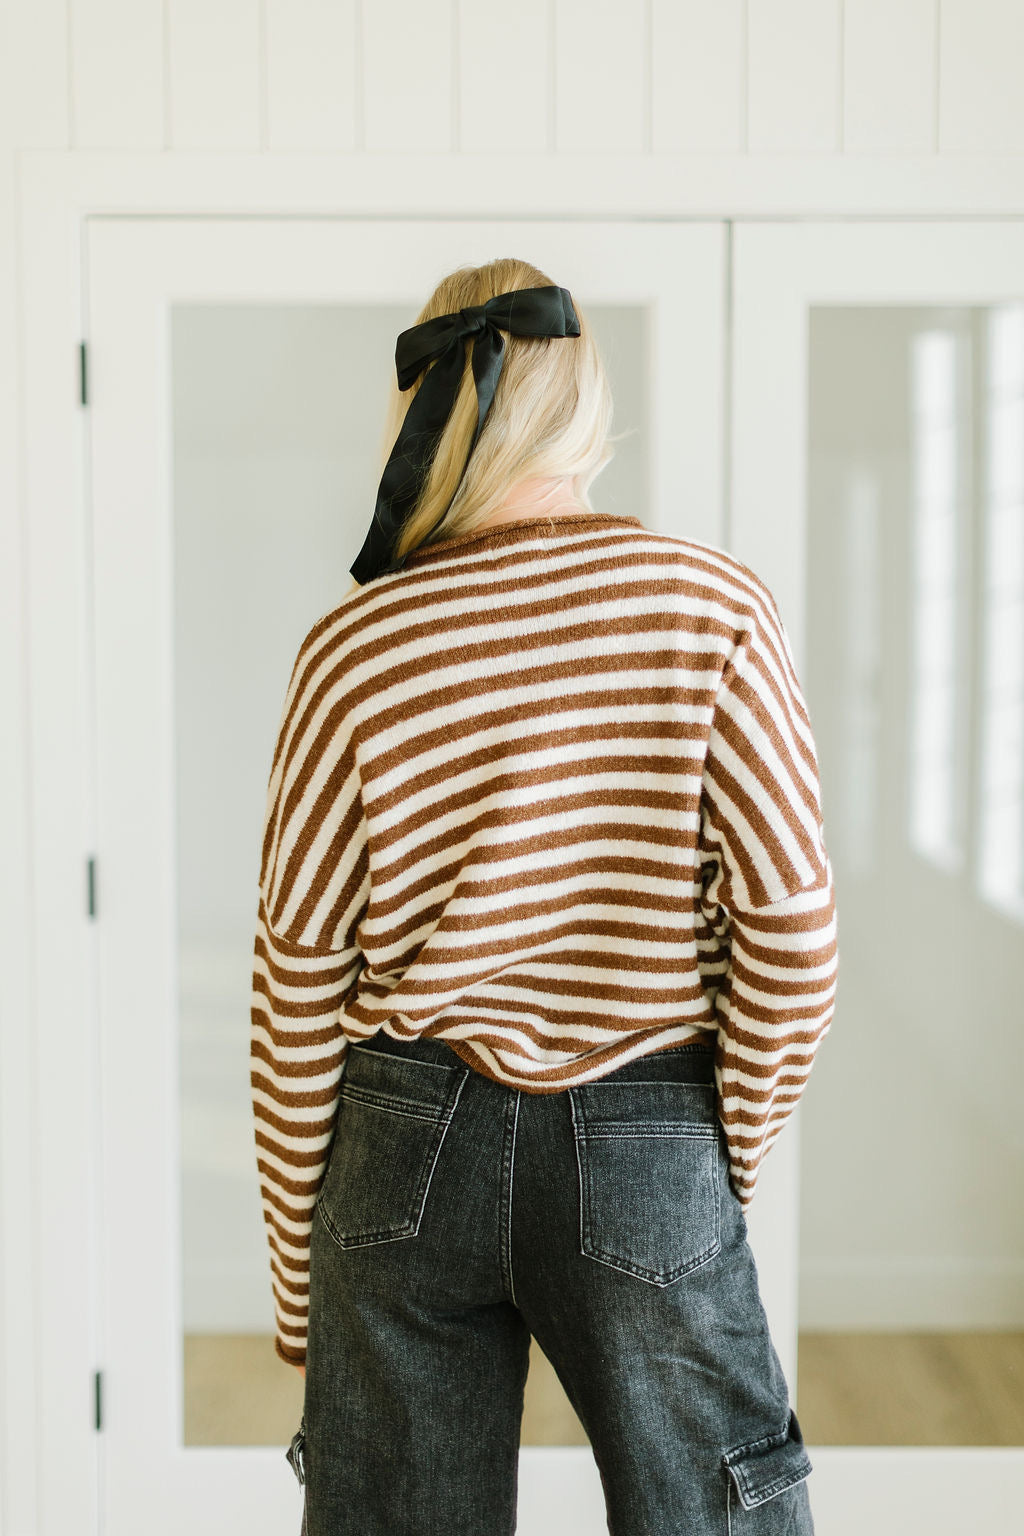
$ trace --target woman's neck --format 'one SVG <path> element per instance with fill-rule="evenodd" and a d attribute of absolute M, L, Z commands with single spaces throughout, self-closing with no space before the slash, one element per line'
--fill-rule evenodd
<path fill-rule="evenodd" d="M 565 476 L 557 478 L 536 477 L 518 482 L 510 488 L 501 505 L 482 522 L 475 526 L 481 528 L 504 522 L 547 515 L 572 513 L 587 514 L 588 510 L 574 496 L 574 477 Z"/>

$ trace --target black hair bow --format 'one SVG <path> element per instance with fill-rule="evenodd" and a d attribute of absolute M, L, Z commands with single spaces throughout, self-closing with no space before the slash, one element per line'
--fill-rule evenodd
<path fill-rule="evenodd" d="M 349 571 L 361 584 L 381 574 L 402 568 L 405 557 L 395 558 L 393 548 L 396 536 L 419 495 L 441 435 L 453 407 L 464 368 L 467 340 L 474 340 L 472 363 L 478 406 L 477 423 L 466 459 L 473 453 L 492 403 L 503 363 L 505 347 L 502 331 L 525 336 L 577 337 L 581 331 L 568 289 L 550 285 L 510 291 L 485 302 L 417 324 L 398 335 L 395 358 L 399 389 L 408 390 L 425 367 L 433 362 L 408 410 L 381 479 L 373 518 L 362 547 Z"/>

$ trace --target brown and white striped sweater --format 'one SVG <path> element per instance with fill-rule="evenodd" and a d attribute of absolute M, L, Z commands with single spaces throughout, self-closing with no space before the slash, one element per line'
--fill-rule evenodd
<path fill-rule="evenodd" d="M 748 1207 L 760 1162 L 797 1102 L 833 1013 L 838 955 L 831 865 L 825 848 L 816 751 L 787 636 L 769 589 L 749 568 L 720 548 L 647 530 L 637 517 L 568 513 L 514 521 L 419 548 L 404 566 L 355 590 L 308 632 L 291 673 L 270 777 L 261 864 L 251 1019 L 251 1076 L 259 1173 L 271 1252 L 279 1355 L 294 1362 L 305 1359 L 311 1217 L 330 1148 L 347 1046 L 376 1034 L 441 1037 L 468 1066 L 509 1087 L 543 1094 L 599 1078 L 626 1062 L 708 1032 L 714 1041 L 717 1108 L 728 1141 L 732 1187 Z"/>

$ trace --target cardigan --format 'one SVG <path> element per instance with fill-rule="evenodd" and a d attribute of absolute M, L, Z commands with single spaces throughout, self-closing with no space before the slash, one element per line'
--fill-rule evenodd
<path fill-rule="evenodd" d="M 296 1363 L 306 1358 L 311 1218 L 330 1152 L 347 1048 L 382 1031 L 396 1039 L 439 1038 L 470 1068 L 513 1090 L 547 1094 L 598 1079 L 628 1061 L 699 1037 L 713 1044 L 716 1109 L 728 1145 L 730 1185 L 746 1210 L 762 1160 L 797 1103 L 833 1012 L 838 958 L 832 867 L 826 850 L 815 742 L 785 628 L 767 585 L 734 555 L 709 544 L 650 530 L 635 516 L 567 512 L 514 520 L 417 547 L 401 567 L 353 590 L 302 639 L 287 688 L 269 778 L 260 865 L 251 1001 L 251 1085 L 258 1173 L 269 1247 L 278 1355 Z"/>

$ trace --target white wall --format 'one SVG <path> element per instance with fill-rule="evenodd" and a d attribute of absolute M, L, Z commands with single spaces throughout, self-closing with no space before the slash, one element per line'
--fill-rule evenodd
<path fill-rule="evenodd" d="M 416 149 L 479 155 L 494 151 L 824 155 L 1005 153 L 1024 150 L 1024 103 L 1017 85 L 1024 46 L 1024 8 L 1008 0 L 801 0 L 540 0 L 269 0 L 3 0 L 6 47 L 14 60 L 8 144 L 65 149 L 311 150 L 362 153 Z"/>
<path fill-rule="evenodd" d="M 30 947 L 47 937 L 28 931 L 27 708 L 23 422 L 18 410 L 26 375 L 21 247 L 25 183 L 45 150 L 78 161 L 101 154 L 166 164 L 172 154 L 185 167 L 230 150 L 250 159 L 328 157 L 339 186 L 369 187 L 394 210 L 421 207 L 433 156 L 442 181 L 509 213 L 538 211 L 565 187 L 600 212 L 631 211 L 641 195 L 657 210 L 816 213 L 998 210 L 1009 187 L 1018 213 L 1024 200 L 1024 92 L 1019 91 L 1019 62 L 1024 53 L 1024 9 L 1014 0 L 609 0 L 253 0 L 0 0 L 0 711 L 7 751 L 0 755 L 0 801 L 5 808 L 0 909 L 0 1219 L 4 1236 L 0 1330 L 0 1530 L 18 1536 L 35 1529 L 33 1234 Z M 488 175 L 494 154 L 515 156 L 515 176 Z M 523 164 L 542 172 L 536 197 Z M 418 171 L 416 185 L 400 171 L 405 156 Z M 88 1382 L 81 1383 L 81 1413 L 88 1414 Z"/>

